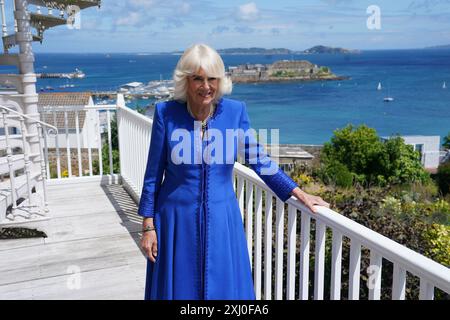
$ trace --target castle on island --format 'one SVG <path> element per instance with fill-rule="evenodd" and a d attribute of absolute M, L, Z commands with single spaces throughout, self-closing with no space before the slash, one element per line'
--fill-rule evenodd
<path fill-rule="evenodd" d="M 234 83 L 268 82 L 287 81 L 304 81 L 327 80 L 343 80 L 348 78 L 346 77 L 338 76 L 332 73 L 329 67 L 317 65 L 305 60 L 280 60 L 282 61 L 277 61 L 272 64 L 247 64 L 235 66 L 230 66 L 228 69 L 228 74 Z"/>

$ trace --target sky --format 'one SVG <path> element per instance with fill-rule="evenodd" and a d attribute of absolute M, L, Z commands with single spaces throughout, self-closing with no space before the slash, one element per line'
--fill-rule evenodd
<path fill-rule="evenodd" d="M 103 0 L 101 8 L 94 7 L 82 10 L 77 21 L 79 28 L 71 29 L 66 26 L 60 26 L 46 31 L 43 45 L 36 43 L 33 47 L 35 52 L 100 52 L 104 53 L 127 52 L 159 52 L 182 51 L 194 43 L 206 43 L 217 49 L 240 47 L 287 48 L 293 50 L 303 50 L 316 45 L 322 45 L 366 50 L 422 48 L 430 46 L 450 44 L 450 0 L 314 0 L 243 0 L 214 1 L 204 0 Z M 7 13 L 11 19 L 12 11 L 7 8 Z"/>

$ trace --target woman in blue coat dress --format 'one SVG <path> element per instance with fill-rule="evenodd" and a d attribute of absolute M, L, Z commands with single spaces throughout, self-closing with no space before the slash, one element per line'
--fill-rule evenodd
<path fill-rule="evenodd" d="M 255 299 L 252 274 L 243 224 L 232 182 L 233 165 L 239 154 L 265 182 L 281 200 L 285 201 L 294 195 L 314 212 L 314 205 L 329 205 L 320 198 L 303 192 L 270 158 L 252 134 L 245 103 L 222 97 L 231 92 L 231 81 L 225 74 L 224 64 L 218 53 L 208 46 L 200 44 L 189 48 L 180 59 L 174 72 L 175 99 L 156 104 L 147 164 L 138 212 L 144 218 L 141 245 L 147 256 L 147 276 L 145 290 L 145 299 L 242 299 L 251 300 Z"/>

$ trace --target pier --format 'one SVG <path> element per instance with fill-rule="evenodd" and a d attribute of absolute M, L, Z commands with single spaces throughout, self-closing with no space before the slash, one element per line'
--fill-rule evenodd
<path fill-rule="evenodd" d="M 80 79 L 85 77 L 85 73 L 78 69 L 77 68 L 74 72 L 68 73 L 36 73 L 36 77 L 39 78 L 62 78 L 75 79 L 73 78 Z"/>

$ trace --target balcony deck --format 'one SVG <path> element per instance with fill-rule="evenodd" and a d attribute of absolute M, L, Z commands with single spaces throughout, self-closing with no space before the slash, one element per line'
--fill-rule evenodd
<path fill-rule="evenodd" d="M 98 182 L 83 182 L 83 183 L 56 185 L 49 186 L 49 207 L 52 217 L 49 221 L 47 238 L 39 238 L 8 240 L 0 240 L 0 298 L 5 299 L 143 299 L 145 279 L 146 260 L 140 249 L 140 242 L 141 217 L 136 214 L 137 208 L 135 203 L 121 185 L 112 185 L 100 186 Z M 78 281 L 76 271 L 80 271 Z"/>

